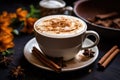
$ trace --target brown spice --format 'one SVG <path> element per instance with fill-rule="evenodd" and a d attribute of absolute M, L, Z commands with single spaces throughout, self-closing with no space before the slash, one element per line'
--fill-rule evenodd
<path fill-rule="evenodd" d="M 112 47 L 104 56 L 100 59 L 98 63 L 99 65 L 103 64 L 103 63 L 113 52 L 113 51 L 117 49 L 119 47 L 116 45 Z"/>
<path fill-rule="evenodd" d="M 120 29 L 120 18 L 117 18 L 112 21 L 116 24 L 117 24 L 117 25 Z"/>
<path fill-rule="evenodd" d="M 120 50 L 116 44 L 115 46 L 114 46 L 101 58 L 98 63 L 99 67 L 105 69 L 103 68 L 107 68 L 106 67 L 112 60 L 120 51 Z"/>
<path fill-rule="evenodd" d="M 112 21 L 110 20 L 99 20 L 94 23 L 100 25 L 107 27 L 111 26 L 112 25 Z"/>
<path fill-rule="evenodd" d="M 12 57 L 8 57 L 4 56 L 0 58 L 0 65 L 4 67 L 7 67 L 10 63 L 12 61 Z"/>
<path fill-rule="evenodd" d="M 116 49 L 106 60 L 101 66 L 105 68 L 111 61 L 120 51 L 119 49 Z"/>
<path fill-rule="evenodd" d="M 61 67 L 66 67 L 65 60 L 64 62 L 63 57 L 53 57 L 47 56 L 48 58 L 54 62 Z"/>
<path fill-rule="evenodd" d="M 95 17 L 89 18 L 87 20 L 95 24 L 103 26 L 109 28 L 113 28 L 120 29 L 120 17 L 118 13 L 116 12 L 109 12 L 111 13 L 101 14 L 95 15 Z"/>
<path fill-rule="evenodd" d="M 44 31 L 58 34 L 61 33 L 71 32 L 76 30 L 80 28 L 82 25 L 79 20 L 73 18 L 73 19 L 66 17 L 68 18 L 64 17 L 60 17 L 58 18 L 51 18 L 43 21 L 42 24 L 38 25 L 37 28 L 38 29 L 43 32 Z"/>
<path fill-rule="evenodd" d="M 104 19 L 113 17 L 118 15 L 118 13 L 116 12 L 112 12 L 110 13 L 102 14 L 96 15 L 97 18 Z"/>
<path fill-rule="evenodd" d="M 18 80 L 18 78 L 22 78 L 24 75 L 23 71 L 25 70 L 21 68 L 23 67 L 19 66 L 18 66 L 14 68 L 10 71 L 11 76 L 10 74 L 10 76 L 15 79 Z"/>
<path fill-rule="evenodd" d="M 33 47 L 32 53 L 34 54 L 36 58 L 37 58 L 45 65 L 49 67 L 54 70 L 54 71 L 59 72 L 61 71 L 61 67 L 51 60 L 49 59 L 44 55 L 35 47 Z"/>
<path fill-rule="evenodd" d="M 94 53 L 96 52 L 92 51 L 92 49 L 85 49 L 83 53 L 84 56 L 92 58 L 90 57 L 94 57 Z"/>

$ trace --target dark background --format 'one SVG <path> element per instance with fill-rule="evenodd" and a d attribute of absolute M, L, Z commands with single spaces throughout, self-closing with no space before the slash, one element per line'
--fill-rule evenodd
<path fill-rule="evenodd" d="M 12 8 L 22 6 L 26 6 L 26 7 L 31 4 L 36 5 L 34 6 L 39 6 L 39 1 L 42 1 L 40 0 L 0 0 L 0 11 L 4 10 L 8 10 L 9 12 L 9 8 Z M 67 3 L 65 4 L 68 5 L 73 6 L 73 3 L 78 0 L 63 0 Z M 12 12 L 12 9 L 11 10 Z"/>
<path fill-rule="evenodd" d="M 24 67 L 25 79 L 23 80 L 120 80 L 120 54 L 117 55 L 107 68 L 103 71 L 98 71 L 97 67 L 98 69 L 97 63 L 100 58 L 114 45 L 120 45 L 120 42 L 112 42 L 109 40 L 108 40 L 109 42 L 100 41 L 99 45 L 98 43 L 99 55 L 97 59 L 94 63 L 89 66 L 82 69 L 70 72 L 61 73 L 57 73 L 49 71 L 44 70 L 37 67 L 29 63 L 25 58 L 23 54 L 23 50 L 25 45 L 28 41 L 34 37 L 34 34 L 23 34 L 18 36 L 17 36 L 16 35 L 14 40 L 15 46 L 13 49 L 14 50 L 13 59 L 12 63 L 7 67 L 9 68 L 2 69 L 4 68 L 0 68 L 0 80 L 9 80 L 9 71 L 13 68 L 19 65 L 21 65 L 23 69 Z M 28 9 L 29 9 L 29 5 L 32 4 L 38 7 L 39 0 L 0 0 L 0 14 L 3 11 L 7 10 L 9 12 L 13 12 L 19 7 L 24 7 Z M 73 6 L 73 5 L 76 0 L 64 0 L 68 3 L 66 4 L 69 5 Z M 93 70 L 91 71 L 93 72 L 89 72 L 89 69 Z"/>

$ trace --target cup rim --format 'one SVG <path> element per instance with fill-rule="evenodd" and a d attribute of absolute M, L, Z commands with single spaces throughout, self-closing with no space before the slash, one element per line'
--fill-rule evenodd
<path fill-rule="evenodd" d="M 52 38 L 70 38 L 78 36 L 81 34 L 83 34 L 87 29 L 87 24 L 81 19 L 80 18 L 68 15 L 51 15 L 47 16 L 46 16 L 39 19 L 34 23 L 34 32 L 35 32 L 43 36 L 49 37 Z M 50 35 L 43 33 L 42 33 L 37 30 L 35 29 L 37 28 L 35 28 L 38 23 L 39 25 L 39 22 L 43 19 L 48 18 L 46 17 L 50 17 L 50 16 L 55 17 L 56 16 L 60 16 L 71 17 L 77 19 L 83 24 L 84 24 L 84 28 L 82 28 L 79 32 L 71 34 L 67 34 L 63 36 L 64 35 L 60 35 L 58 34 L 59 35 L 48 34 Z"/>
<path fill-rule="evenodd" d="M 56 0 L 59 2 L 63 4 L 63 6 L 54 8 L 50 7 L 46 7 L 42 5 L 41 4 L 41 3 L 47 1 L 51 1 L 49 0 L 42 0 L 39 2 L 39 6 L 44 7 L 42 8 L 54 9 L 62 8 L 66 6 L 66 2 L 62 0 Z M 57 1 L 55 0 L 50 0 L 53 1 Z"/>

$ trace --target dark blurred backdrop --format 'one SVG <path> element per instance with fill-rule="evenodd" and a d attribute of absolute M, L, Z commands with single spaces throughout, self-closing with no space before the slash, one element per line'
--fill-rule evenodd
<path fill-rule="evenodd" d="M 30 4 L 32 4 L 36 6 L 39 6 L 39 1 L 42 1 L 40 0 L 0 0 L 0 13 L 3 11 L 7 10 L 9 12 L 15 12 L 13 11 L 17 9 L 15 8 L 26 6 L 24 7 L 29 7 Z M 74 2 L 78 0 L 64 0 L 66 3 L 66 5 L 73 6 Z"/>

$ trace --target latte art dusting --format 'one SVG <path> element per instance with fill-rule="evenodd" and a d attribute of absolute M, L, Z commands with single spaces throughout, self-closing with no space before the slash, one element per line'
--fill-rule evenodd
<path fill-rule="evenodd" d="M 80 29 L 81 27 L 82 29 L 82 23 L 80 23 L 80 21 L 71 17 L 66 17 L 60 16 L 62 17 L 58 17 L 50 18 L 46 19 L 39 23 L 36 27 L 37 30 L 44 33 L 48 33 L 52 34 L 50 33 L 55 34 L 63 34 L 76 33 L 76 31 Z"/>

